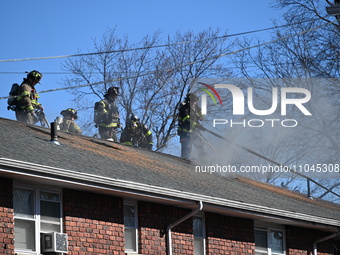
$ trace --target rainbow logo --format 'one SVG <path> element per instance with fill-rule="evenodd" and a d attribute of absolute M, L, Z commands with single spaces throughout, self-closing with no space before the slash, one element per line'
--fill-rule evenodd
<path fill-rule="evenodd" d="M 217 105 L 217 101 L 215 97 L 216 96 L 219 101 L 219 104 L 222 105 L 222 101 L 220 96 L 216 90 L 211 86 L 207 84 L 201 82 L 197 82 L 200 84 L 205 86 L 207 88 L 199 88 L 208 94 L 212 99 L 215 105 Z"/>

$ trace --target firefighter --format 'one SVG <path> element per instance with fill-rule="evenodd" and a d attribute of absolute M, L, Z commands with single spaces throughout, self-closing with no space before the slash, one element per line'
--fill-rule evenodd
<path fill-rule="evenodd" d="M 82 134 L 82 131 L 75 121 L 78 117 L 77 114 L 77 110 L 76 110 L 72 108 L 68 108 L 64 110 L 59 113 L 64 117 L 62 121 L 63 122 L 59 124 L 60 126 L 60 130 L 77 134 Z"/>
<path fill-rule="evenodd" d="M 94 110 L 94 121 L 99 129 L 99 133 L 102 139 L 106 139 L 110 141 L 114 141 L 117 142 L 117 130 L 120 126 L 120 120 L 118 108 L 116 104 L 116 100 L 119 94 L 119 87 L 110 87 L 105 95 L 104 94 L 104 99 L 100 101 L 95 103 Z"/>
<path fill-rule="evenodd" d="M 42 105 L 38 101 L 39 96 L 35 88 L 35 85 L 40 82 L 43 75 L 39 72 L 34 70 L 27 74 L 27 78 L 24 78 L 22 83 L 19 88 L 18 94 L 15 111 L 16 117 L 17 120 L 23 122 L 30 124 L 34 124 L 38 122 L 38 118 L 35 113 L 36 110 L 44 111 Z"/>
<path fill-rule="evenodd" d="M 197 128 L 200 120 L 203 120 L 203 116 L 200 108 L 197 104 L 198 100 L 198 97 L 192 93 L 186 95 L 185 101 L 181 103 L 179 107 L 178 122 L 178 135 L 180 136 L 181 150 L 181 157 L 189 159 L 191 155 L 192 145 L 193 143 L 197 150 L 200 157 L 204 157 L 204 153 L 203 148 L 205 144 L 203 139 L 198 129 Z"/>
<path fill-rule="evenodd" d="M 130 119 L 127 122 L 127 124 L 123 131 L 121 135 L 120 142 L 126 144 L 138 147 L 145 148 L 152 150 L 153 144 L 152 133 L 146 125 L 140 122 L 138 117 L 135 115 L 131 115 Z"/>

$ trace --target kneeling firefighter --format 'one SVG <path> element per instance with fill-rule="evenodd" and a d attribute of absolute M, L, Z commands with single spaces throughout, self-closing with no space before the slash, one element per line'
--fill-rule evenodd
<path fill-rule="evenodd" d="M 128 121 L 126 126 L 123 131 L 121 135 L 120 142 L 126 144 L 138 147 L 145 148 L 152 150 L 153 144 L 152 133 L 148 127 L 144 124 L 140 122 L 139 118 L 135 115 L 132 115 Z"/>
<path fill-rule="evenodd" d="M 60 130 L 77 134 L 82 134 L 82 131 L 75 121 L 77 118 L 78 120 L 77 112 L 78 111 L 72 108 L 68 108 L 60 112 L 60 113 L 63 117 L 64 118 L 58 117 L 56 120 L 58 126 Z"/>

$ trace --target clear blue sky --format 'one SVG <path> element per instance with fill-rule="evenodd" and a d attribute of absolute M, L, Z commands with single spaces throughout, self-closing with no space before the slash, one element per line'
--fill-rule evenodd
<path fill-rule="evenodd" d="M 147 35 L 161 29 L 164 36 L 173 34 L 179 30 L 184 32 L 190 30 L 196 32 L 201 31 L 210 27 L 214 29 L 218 28 L 230 34 L 271 27 L 273 19 L 280 19 L 278 11 L 270 8 L 270 0 L 247 0 L 243 1 L 213 0 L 173 0 L 169 1 L 159 0 L 81 0 L 60 0 L 56 1 L 42 0 L 0 0 L 0 29 L 1 35 L 0 60 L 56 56 L 75 54 L 79 50 L 83 53 L 90 52 L 93 47 L 93 38 L 100 39 L 107 28 L 116 28 L 116 35 L 129 37 L 130 42 L 137 42 Z M 8 96 L 11 84 L 15 82 L 20 84 L 25 76 L 25 71 L 38 70 L 44 74 L 42 81 L 36 87 L 38 91 L 60 88 L 65 74 L 48 74 L 62 72 L 61 65 L 66 59 L 53 59 L 32 61 L 6 62 L 0 62 L 0 97 Z M 44 106 L 47 117 L 50 122 L 57 117 L 62 109 L 73 106 L 70 100 L 72 96 L 65 91 L 59 91 L 40 94 L 40 101 Z M 7 110 L 7 100 L 0 100 L 0 117 L 15 119 L 15 113 Z M 266 34 L 255 34 L 260 38 Z"/>

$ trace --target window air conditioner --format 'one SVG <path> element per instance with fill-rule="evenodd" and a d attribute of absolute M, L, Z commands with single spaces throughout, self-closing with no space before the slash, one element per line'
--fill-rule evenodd
<path fill-rule="evenodd" d="M 49 233 L 42 233 L 42 252 L 50 252 L 63 253 L 67 253 L 68 251 L 68 241 L 67 234 L 63 233 L 53 232 Z"/>

